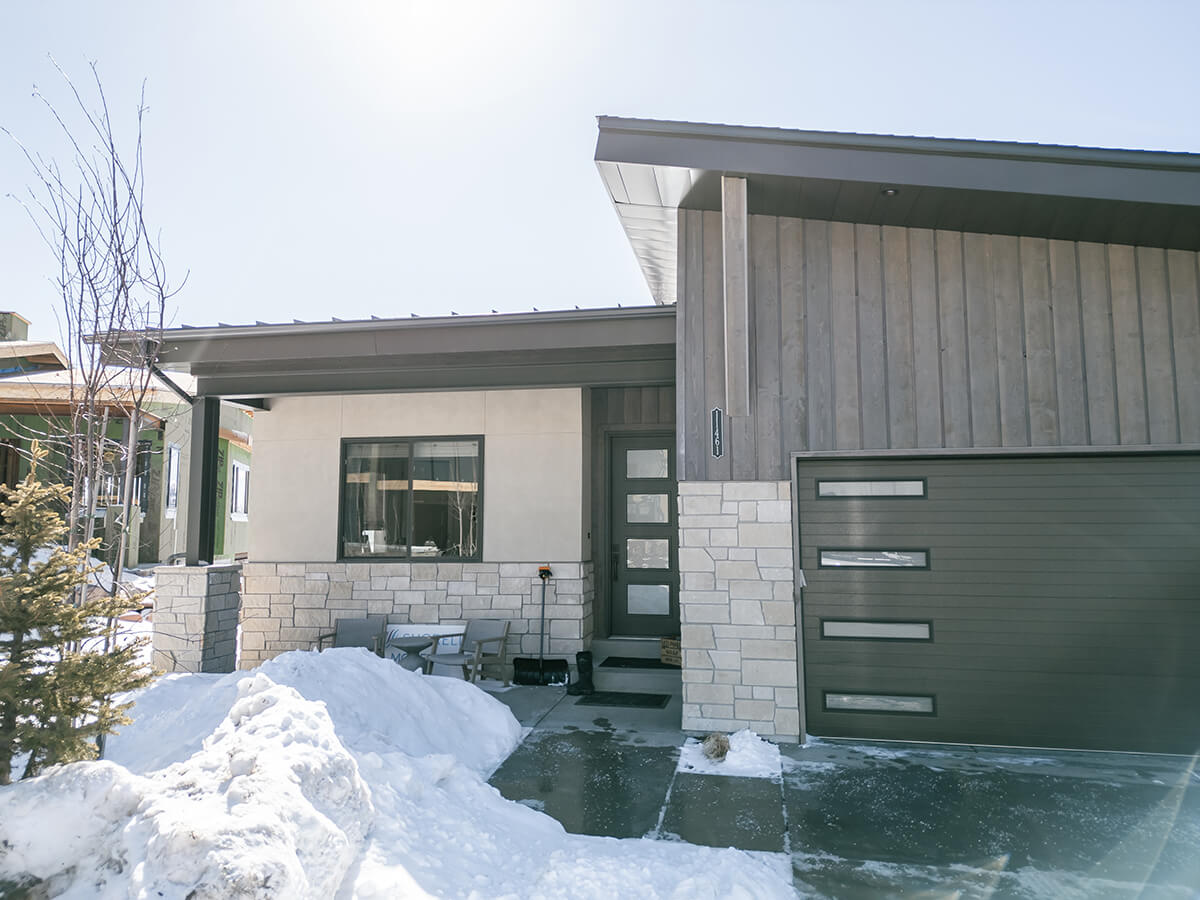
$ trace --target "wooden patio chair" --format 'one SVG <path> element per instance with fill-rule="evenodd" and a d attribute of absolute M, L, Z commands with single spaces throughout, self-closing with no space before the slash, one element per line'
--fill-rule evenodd
<path fill-rule="evenodd" d="M 335 623 L 335 630 L 318 636 L 317 647 L 319 651 L 325 649 L 326 641 L 331 642 L 331 647 L 361 647 L 369 649 L 377 655 L 382 656 L 386 633 L 386 616 L 374 615 L 361 619 L 338 618 Z"/>
<path fill-rule="evenodd" d="M 426 673 L 431 673 L 433 665 L 460 666 L 465 680 L 476 682 L 484 665 L 499 665 L 504 673 L 504 685 L 510 684 L 506 666 L 507 640 L 510 624 L 508 620 L 486 619 L 473 619 L 467 623 L 463 632 L 454 634 L 433 636 L 433 644 L 426 659 Z M 439 652 L 438 642 L 460 636 L 462 640 L 459 652 Z"/>

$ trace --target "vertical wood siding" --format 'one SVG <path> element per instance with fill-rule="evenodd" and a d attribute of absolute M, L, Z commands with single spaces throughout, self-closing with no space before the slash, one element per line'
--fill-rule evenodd
<path fill-rule="evenodd" d="M 751 215 L 749 233 L 751 415 L 726 418 L 724 458 L 711 458 L 710 409 L 725 408 L 720 213 L 679 211 L 678 412 L 682 434 L 678 471 L 684 480 L 785 479 L 790 452 L 823 450 L 1113 446 L 1123 444 L 1171 445 L 1200 442 L 1200 263 L 1195 252 Z"/>

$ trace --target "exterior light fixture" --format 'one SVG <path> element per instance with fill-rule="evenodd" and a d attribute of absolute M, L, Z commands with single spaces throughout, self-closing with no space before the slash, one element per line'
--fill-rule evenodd
<path fill-rule="evenodd" d="M 883 187 L 880 192 L 883 196 L 891 198 L 896 196 L 899 192 L 898 188 L 890 187 Z"/>

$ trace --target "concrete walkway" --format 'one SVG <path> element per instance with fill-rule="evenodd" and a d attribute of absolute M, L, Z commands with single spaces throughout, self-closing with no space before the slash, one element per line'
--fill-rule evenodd
<path fill-rule="evenodd" d="M 782 745 L 782 773 L 776 778 L 746 778 L 675 771 L 683 735 L 677 710 L 636 710 L 577 707 L 561 688 L 524 688 L 498 693 L 530 732 L 490 781 L 507 797 L 545 811 L 576 833 L 675 840 L 786 856 L 799 895 L 839 898 L 930 897 L 1060 898 L 1135 897 L 1194 898 L 1200 895 L 1200 776 L 1191 760 L 1174 757 L 814 740 L 804 747 Z"/>

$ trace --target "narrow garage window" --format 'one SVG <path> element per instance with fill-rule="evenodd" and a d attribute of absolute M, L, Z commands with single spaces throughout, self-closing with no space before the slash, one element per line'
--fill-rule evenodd
<path fill-rule="evenodd" d="M 824 692 L 824 707 L 826 711 L 871 712 L 912 715 L 935 715 L 935 698 L 931 695 L 910 695 Z"/>
<path fill-rule="evenodd" d="M 818 480 L 816 489 L 818 498 L 849 498 L 860 497 L 883 498 L 889 497 L 910 498 L 926 498 L 926 483 L 924 479 L 908 479 L 906 480 Z"/>
<path fill-rule="evenodd" d="M 924 550 L 852 549 L 819 549 L 819 567 L 824 568 L 836 567 L 851 568 L 929 568 L 929 552 Z"/>
<path fill-rule="evenodd" d="M 930 641 L 932 637 L 932 625 L 928 622 L 910 622 L 821 619 L 821 637 L 827 639 L 901 640 L 906 641 Z"/>

